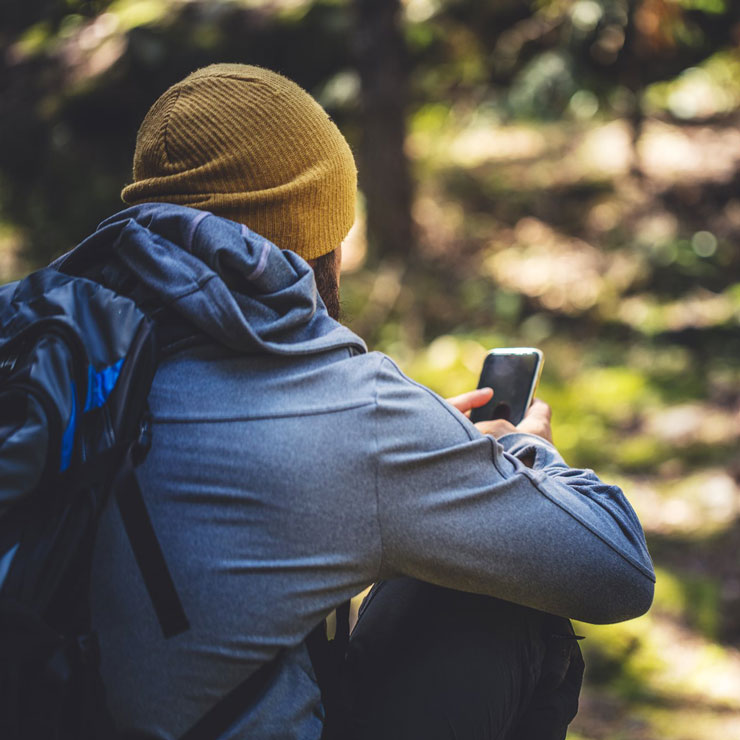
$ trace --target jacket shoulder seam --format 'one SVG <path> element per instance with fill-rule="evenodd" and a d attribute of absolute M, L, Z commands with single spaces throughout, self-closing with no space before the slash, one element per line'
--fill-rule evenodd
<path fill-rule="evenodd" d="M 524 473 L 538 492 L 576 521 L 588 530 L 642 575 L 652 582 L 655 582 L 655 575 L 644 565 L 635 558 L 611 542 L 609 538 L 604 535 L 588 524 L 583 518 L 553 497 L 539 483 L 536 476 L 529 475 Z M 556 479 L 547 475 L 548 480 L 557 483 L 561 483 Z"/>
<path fill-rule="evenodd" d="M 372 399 L 351 404 L 346 404 L 316 409 L 307 409 L 302 411 L 272 412 L 268 414 L 243 414 L 224 416 L 183 417 L 162 415 L 153 415 L 151 422 L 161 424 L 172 424 L 229 423 L 284 418 L 297 418 L 338 413 L 372 405 L 376 402 Z"/>

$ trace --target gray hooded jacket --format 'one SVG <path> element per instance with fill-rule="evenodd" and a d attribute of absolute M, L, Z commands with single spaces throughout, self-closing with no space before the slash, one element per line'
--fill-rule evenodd
<path fill-rule="evenodd" d="M 138 473 L 144 497 L 192 628 L 185 633 L 164 639 L 114 505 L 103 516 L 96 549 L 92 591 L 94 623 L 100 635 L 103 671 L 110 706 L 121 728 L 175 740 L 212 706 L 262 664 L 279 654 L 279 668 L 264 697 L 224 737 L 230 740 L 317 739 L 323 730 L 320 695 L 303 640 L 315 625 L 341 603 L 378 579 L 407 575 L 445 586 L 492 595 L 556 614 L 592 622 L 613 622 L 641 615 L 651 604 L 654 576 L 640 524 L 621 491 L 600 481 L 591 471 L 570 468 L 551 445 L 537 437 L 515 433 L 497 440 L 481 434 L 467 419 L 430 390 L 408 379 L 386 355 L 367 351 L 362 340 L 329 317 L 316 293 L 312 271 L 304 261 L 235 223 L 193 209 L 149 203 L 114 215 L 64 260 L 93 255 L 103 266 L 100 276 L 112 286 L 133 290 L 176 313 L 209 339 L 169 355 L 158 368 L 150 398 L 154 443 Z M 535 455 L 532 469 L 519 462 L 524 453 Z"/>

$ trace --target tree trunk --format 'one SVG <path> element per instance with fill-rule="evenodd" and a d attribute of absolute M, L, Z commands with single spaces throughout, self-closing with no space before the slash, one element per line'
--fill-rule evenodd
<path fill-rule="evenodd" d="M 354 48 L 357 67 L 361 82 L 361 139 L 359 155 L 359 181 L 366 198 L 368 239 L 371 259 L 394 256 L 404 259 L 414 250 L 414 229 L 411 215 L 412 189 L 408 162 L 404 147 L 406 131 L 405 112 L 408 90 L 408 63 L 401 26 L 401 6 L 399 0 L 354 0 L 355 14 Z"/>

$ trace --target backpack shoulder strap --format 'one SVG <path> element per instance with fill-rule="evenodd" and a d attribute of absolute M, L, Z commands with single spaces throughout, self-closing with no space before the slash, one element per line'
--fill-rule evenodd
<path fill-rule="evenodd" d="M 169 638 L 188 630 L 190 626 L 148 512 L 135 472 L 135 458 L 137 442 L 133 442 L 128 450 L 112 485 L 111 494 L 115 498 L 129 542 L 162 631 L 164 637 Z"/>
<path fill-rule="evenodd" d="M 264 664 L 254 673 L 219 701 L 188 730 L 179 740 L 215 740 L 223 735 L 243 714 L 246 709 L 258 702 L 275 673 L 281 653 L 280 651 L 273 659 Z"/>
<path fill-rule="evenodd" d="M 326 621 L 322 620 L 306 638 L 307 647 L 317 677 L 326 714 L 323 738 L 336 737 L 335 730 L 343 725 L 344 705 L 341 689 L 341 670 L 349 639 L 349 622 L 350 602 L 346 601 L 337 610 L 337 630 L 333 640 L 327 640 Z M 217 703 L 178 740 L 214 740 L 226 732 L 243 714 L 246 709 L 258 702 L 275 674 L 282 652 L 278 652 L 276 656 L 262 666 Z"/>

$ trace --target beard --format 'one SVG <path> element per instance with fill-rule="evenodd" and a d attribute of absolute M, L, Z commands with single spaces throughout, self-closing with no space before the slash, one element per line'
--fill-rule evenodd
<path fill-rule="evenodd" d="M 341 316 L 340 298 L 338 276 L 338 249 L 316 259 L 313 267 L 317 291 L 324 303 L 331 318 L 339 321 Z"/>

